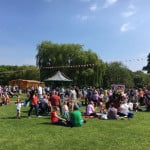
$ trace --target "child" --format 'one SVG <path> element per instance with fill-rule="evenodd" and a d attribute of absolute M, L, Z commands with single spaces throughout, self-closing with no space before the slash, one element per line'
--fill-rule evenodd
<path fill-rule="evenodd" d="M 133 110 L 137 112 L 139 110 L 138 105 L 138 104 L 137 100 L 134 100 L 133 103 Z"/>
<path fill-rule="evenodd" d="M 108 119 L 107 115 L 107 111 L 104 109 L 101 116 L 101 119 L 106 120 Z"/>
<path fill-rule="evenodd" d="M 50 117 L 51 115 L 50 119 L 51 117 L 51 123 L 57 125 L 61 125 L 66 126 L 66 119 L 62 118 L 58 116 L 58 109 L 55 105 L 53 108 L 53 112 L 52 110 Z"/>
<path fill-rule="evenodd" d="M 21 105 L 22 107 L 21 101 L 19 96 L 16 103 L 17 115 L 17 119 L 21 119 L 21 115 L 20 117 L 21 113 Z"/>
<path fill-rule="evenodd" d="M 100 112 L 103 113 L 105 108 L 104 104 L 101 102 L 100 103 Z"/>
<path fill-rule="evenodd" d="M 68 120 L 69 120 L 69 109 L 67 103 L 67 101 L 64 101 L 64 104 L 62 106 L 62 118 L 64 118 Z"/>

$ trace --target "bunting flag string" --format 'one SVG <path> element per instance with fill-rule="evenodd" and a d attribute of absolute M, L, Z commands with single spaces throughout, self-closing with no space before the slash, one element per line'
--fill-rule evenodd
<path fill-rule="evenodd" d="M 130 62 L 134 62 L 137 61 L 137 62 L 141 61 L 145 61 L 147 58 L 147 56 L 145 56 L 141 58 L 135 58 L 137 59 L 133 58 L 135 59 L 122 60 L 120 61 L 122 62 L 126 62 L 126 63 Z"/>
<path fill-rule="evenodd" d="M 82 65 L 74 65 L 60 66 L 56 66 L 44 67 L 39 68 L 41 69 L 54 69 L 67 68 L 81 68 L 90 67 L 94 67 L 96 65 L 94 64 L 86 64 Z"/>
<path fill-rule="evenodd" d="M 55 69 L 66 68 L 70 69 L 68 68 L 79 68 L 88 67 L 92 67 L 96 65 L 93 64 L 87 64 L 83 65 L 74 65 L 62 66 L 58 66 L 44 67 L 39 68 L 42 69 Z M 24 70 L 20 70 L 12 71 L 8 71 L 0 72 L 0 74 L 8 74 L 21 72 L 30 70 L 34 70 L 32 69 L 26 69 Z M 38 69 L 38 68 L 37 67 L 37 69 Z"/>
<path fill-rule="evenodd" d="M 85 64 L 81 65 L 74 65 L 60 66 L 56 66 L 44 67 L 39 68 L 41 69 L 58 69 L 65 68 L 69 69 L 80 68 L 93 67 L 96 65 L 94 64 Z M 118 62 L 130 63 L 133 62 L 137 61 L 135 62 L 145 61 L 147 58 L 147 56 L 143 56 L 145 57 L 140 58 L 124 60 Z M 0 74 L 7 74 L 21 72 L 29 70 L 33 70 L 31 69 L 26 69 L 24 70 L 20 70 L 12 71 L 8 71 L 0 72 Z"/>

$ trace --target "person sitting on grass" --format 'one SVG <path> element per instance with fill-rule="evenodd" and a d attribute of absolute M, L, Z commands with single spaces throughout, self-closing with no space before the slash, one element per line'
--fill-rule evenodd
<path fill-rule="evenodd" d="M 90 116 L 96 116 L 96 112 L 94 106 L 94 102 L 92 101 L 91 100 L 87 107 L 87 115 Z"/>
<path fill-rule="evenodd" d="M 104 102 L 100 102 L 100 111 L 102 114 L 105 110 L 105 107 L 103 103 Z"/>
<path fill-rule="evenodd" d="M 133 102 L 133 110 L 137 112 L 139 110 L 139 106 L 138 101 L 134 99 Z"/>
<path fill-rule="evenodd" d="M 129 107 L 127 103 L 123 101 L 122 101 L 120 106 L 118 114 L 119 116 L 124 117 L 133 118 L 134 114 L 133 113 L 129 111 Z"/>
<path fill-rule="evenodd" d="M 2 104 L 7 105 L 7 100 L 5 95 L 2 95 Z"/>
<path fill-rule="evenodd" d="M 55 106 L 53 107 L 53 111 L 52 111 L 50 116 L 51 118 L 51 123 L 55 125 L 60 125 L 64 126 L 68 123 L 66 123 L 66 119 L 62 118 L 59 116 L 58 115 L 58 108 L 59 107 Z"/>
<path fill-rule="evenodd" d="M 8 95 L 6 95 L 6 98 L 7 104 L 10 104 L 10 100 L 11 101 Z"/>
<path fill-rule="evenodd" d="M 66 102 L 65 100 L 62 106 L 62 118 L 69 120 L 69 109 L 67 104 L 67 100 Z"/>
<path fill-rule="evenodd" d="M 114 106 L 113 102 L 112 104 L 111 102 L 109 109 L 108 110 L 108 114 L 107 115 L 108 119 L 118 119 L 117 110 Z"/>
<path fill-rule="evenodd" d="M 76 105 L 74 105 L 74 110 L 71 114 L 70 122 L 69 122 L 71 127 L 79 127 L 83 125 L 83 123 L 86 123 L 86 120 L 83 120 L 82 117 L 81 113 L 78 109 L 78 106 Z"/>

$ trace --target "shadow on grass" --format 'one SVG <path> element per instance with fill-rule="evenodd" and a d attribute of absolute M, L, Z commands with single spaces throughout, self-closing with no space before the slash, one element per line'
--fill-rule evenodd
<path fill-rule="evenodd" d="M 43 119 L 50 120 L 50 118 L 51 117 L 47 116 Z"/>
<path fill-rule="evenodd" d="M 65 127 L 69 128 L 70 126 L 65 125 L 61 125 L 53 124 L 49 122 L 41 122 L 43 123 L 39 123 L 43 125 L 56 126 Z"/>
<path fill-rule="evenodd" d="M 54 125 L 49 122 L 43 122 L 39 124 L 46 125 Z"/>
<path fill-rule="evenodd" d="M 25 110 L 20 112 L 26 113 L 30 112 L 28 111 L 30 110 Z"/>
<path fill-rule="evenodd" d="M 10 120 L 13 119 L 14 119 L 18 120 L 16 116 L 13 116 L 9 117 L 4 117 L 0 118 L 1 119 L 9 119 L 7 120 L 11 119 Z M 27 118 L 27 116 L 21 116 L 21 118 Z"/>

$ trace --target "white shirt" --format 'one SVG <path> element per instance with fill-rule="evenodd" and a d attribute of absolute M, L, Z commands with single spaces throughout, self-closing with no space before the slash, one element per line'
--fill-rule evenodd
<path fill-rule="evenodd" d="M 75 90 L 71 90 L 70 93 L 72 102 L 73 101 L 77 99 L 76 91 Z"/>
<path fill-rule="evenodd" d="M 134 103 L 130 102 L 128 104 L 130 110 L 133 110 L 133 104 Z"/>
<path fill-rule="evenodd" d="M 126 104 L 122 104 L 120 107 L 120 112 L 123 114 L 128 115 L 129 110 L 129 106 Z"/>
<path fill-rule="evenodd" d="M 66 105 L 65 104 L 62 108 L 62 113 L 69 112 L 68 106 Z"/>
<path fill-rule="evenodd" d="M 16 104 L 17 108 L 17 110 L 20 110 L 22 105 L 21 102 Z"/>
<path fill-rule="evenodd" d="M 38 94 L 41 94 L 42 96 L 42 87 L 40 85 L 38 88 Z"/>

